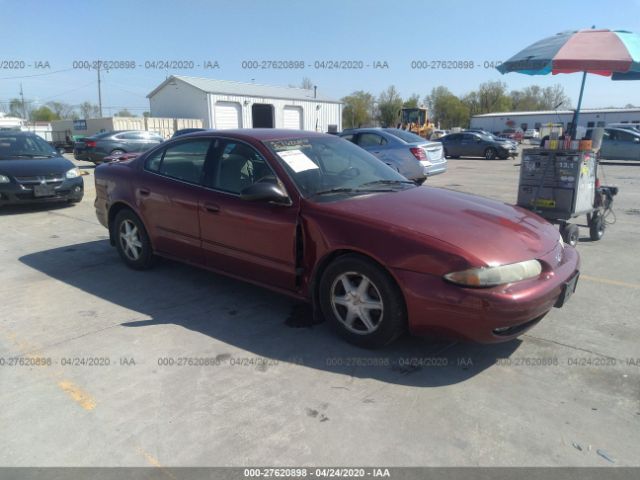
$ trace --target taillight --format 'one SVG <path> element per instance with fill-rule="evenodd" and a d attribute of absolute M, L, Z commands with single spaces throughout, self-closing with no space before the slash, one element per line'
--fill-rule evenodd
<path fill-rule="evenodd" d="M 90 147 L 92 148 L 96 147 L 96 141 L 85 141 L 85 143 L 86 147 Z"/>
<path fill-rule="evenodd" d="M 414 148 L 410 148 L 411 153 L 413 154 L 416 159 L 420 161 L 424 161 L 428 159 L 427 158 L 425 151 L 421 148 L 417 147 L 412 147 Z"/>

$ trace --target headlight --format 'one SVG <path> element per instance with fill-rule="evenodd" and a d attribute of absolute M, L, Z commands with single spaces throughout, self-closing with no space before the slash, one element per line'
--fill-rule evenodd
<path fill-rule="evenodd" d="M 71 169 L 66 172 L 65 177 L 68 179 L 70 179 L 78 177 L 81 175 L 79 168 L 76 167 Z"/>
<path fill-rule="evenodd" d="M 10 181 L 9 177 L 4 175 L 0 175 L 0 184 L 3 184 L 10 183 Z"/>
<path fill-rule="evenodd" d="M 479 287 L 487 287 L 510 283 L 536 277 L 541 273 L 542 267 L 539 261 L 535 260 L 530 260 L 522 262 L 494 267 L 477 268 L 451 273 L 444 275 L 445 279 L 453 283 L 464 286 Z"/>

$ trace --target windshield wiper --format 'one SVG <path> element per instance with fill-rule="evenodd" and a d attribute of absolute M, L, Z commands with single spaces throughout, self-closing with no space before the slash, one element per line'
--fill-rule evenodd
<path fill-rule="evenodd" d="M 313 196 L 329 194 L 340 193 L 345 193 L 360 194 L 369 193 L 390 192 L 397 191 L 390 188 L 379 188 L 375 189 L 369 188 L 345 188 L 334 188 L 317 192 L 313 194 Z"/>
<path fill-rule="evenodd" d="M 373 185 L 395 185 L 406 184 L 416 186 L 415 182 L 407 180 L 374 180 L 376 181 L 372 181 L 361 184 L 360 187 L 368 186 Z"/>
<path fill-rule="evenodd" d="M 324 190 L 319 191 L 314 193 L 313 196 L 328 194 L 339 193 L 351 193 L 356 191 L 352 188 L 348 188 L 345 187 L 341 188 L 335 188 Z"/>

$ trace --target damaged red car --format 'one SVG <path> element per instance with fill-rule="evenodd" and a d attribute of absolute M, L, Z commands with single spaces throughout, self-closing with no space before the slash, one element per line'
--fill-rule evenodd
<path fill-rule="evenodd" d="M 156 256 L 172 258 L 262 286 L 312 303 L 317 315 L 329 321 L 349 341 L 367 348 L 382 347 L 407 331 L 419 335 L 439 334 L 486 343 L 513 340 L 541 320 L 554 307 L 561 307 L 576 288 L 580 259 L 575 249 L 563 243 L 556 228 L 537 215 L 520 208 L 473 195 L 414 184 L 365 151 L 340 137 L 310 132 L 262 129 L 194 133 L 168 141 L 134 159 L 115 161 L 96 167 L 96 216 L 109 231 L 111 241 L 126 264 L 135 269 L 149 268 Z"/>

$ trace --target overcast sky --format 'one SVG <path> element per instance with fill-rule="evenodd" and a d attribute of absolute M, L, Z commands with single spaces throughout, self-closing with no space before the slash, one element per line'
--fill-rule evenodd
<path fill-rule="evenodd" d="M 68 1 L 0 0 L 2 15 L 0 62 L 25 62 L 25 69 L 0 69 L 0 103 L 17 96 L 22 82 L 25 98 L 44 103 L 53 100 L 76 104 L 86 100 L 97 103 L 97 78 L 94 70 L 73 69 L 75 60 L 134 61 L 134 70 L 112 70 L 102 75 L 105 115 L 126 107 L 137 114 L 149 109 L 146 95 L 170 73 L 276 85 L 298 84 L 308 76 L 324 94 L 338 99 L 355 90 L 366 90 L 376 94 L 393 83 L 404 97 L 417 93 L 423 98 L 434 86 L 445 85 L 459 96 L 476 88 L 482 81 L 504 80 L 512 90 L 535 84 L 546 86 L 560 83 L 576 105 L 580 74 L 532 77 L 516 74 L 500 75 L 487 63 L 505 60 L 534 41 L 561 31 L 596 27 L 640 31 L 640 0 L 609 2 L 592 0 L 519 2 L 515 1 L 336 1 L 248 0 L 216 1 Z M 591 75 L 587 82 L 583 107 L 640 105 L 640 82 L 617 82 Z M 389 69 L 333 70 L 314 68 L 316 61 L 354 60 L 371 66 L 375 61 L 387 62 Z M 411 61 L 472 61 L 477 67 L 472 69 L 430 70 L 411 69 Z M 305 69 L 243 69 L 243 61 L 302 61 Z M 194 69 L 164 70 L 144 67 L 154 61 L 193 61 Z M 206 62 L 218 61 L 219 69 L 202 69 Z M 49 62 L 50 69 L 35 69 L 36 62 Z"/>

